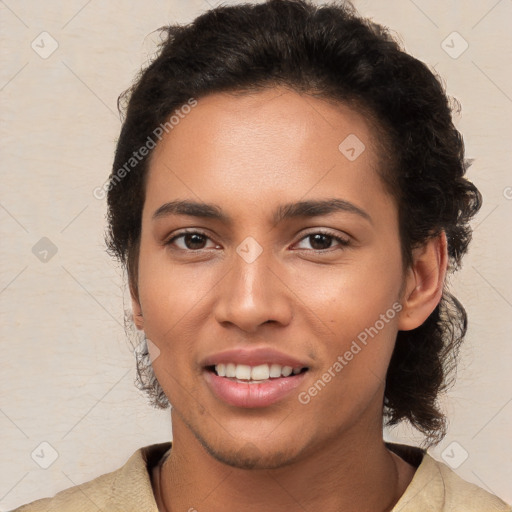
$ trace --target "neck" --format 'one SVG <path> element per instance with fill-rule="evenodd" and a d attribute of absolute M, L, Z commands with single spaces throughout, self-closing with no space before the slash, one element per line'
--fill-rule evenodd
<path fill-rule="evenodd" d="M 234 468 L 218 461 L 208 453 L 179 418 L 173 417 L 173 448 L 161 470 L 157 501 L 159 508 L 162 512 L 174 512 L 180 510 L 201 510 L 229 512 L 241 510 L 249 512 L 264 510 L 271 512 L 278 512 L 291 507 L 329 511 L 359 512 L 364 509 L 379 512 L 390 511 L 403 493 L 413 476 L 414 468 L 386 449 L 380 429 L 377 436 L 367 432 L 355 436 L 351 433 L 326 441 L 323 445 L 316 447 L 313 453 L 283 467 L 275 469 L 244 469 Z"/>

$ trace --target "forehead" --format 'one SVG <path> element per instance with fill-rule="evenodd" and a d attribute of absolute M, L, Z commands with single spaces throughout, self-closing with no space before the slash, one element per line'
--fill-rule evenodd
<path fill-rule="evenodd" d="M 235 198 L 248 208 L 257 209 L 263 205 L 310 196 L 338 196 L 356 203 L 370 203 L 375 200 L 375 195 L 387 195 L 383 183 L 378 174 L 379 156 L 376 146 L 373 126 L 363 115 L 341 103 L 331 103 L 309 95 L 302 95 L 284 88 L 273 88 L 254 93 L 239 94 L 219 93 L 200 98 L 196 106 L 177 123 L 155 148 L 149 170 L 146 199 L 155 204 L 169 201 L 169 196 L 214 202 L 222 201 L 228 208 Z"/>
<path fill-rule="evenodd" d="M 255 92 L 215 93 L 199 99 L 195 108 L 191 109 L 190 113 L 181 116 L 178 124 L 174 126 L 159 146 L 160 150 L 170 145 L 176 147 L 187 139 L 201 144 L 200 150 L 207 145 L 213 145 L 227 153 L 249 151 L 255 147 L 262 149 L 259 145 L 264 142 L 266 151 L 284 154 L 287 148 L 301 149 L 307 141 L 315 146 L 306 149 L 315 151 L 317 157 L 320 152 L 325 152 L 327 156 L 340 156 L 340 145 L 348 136 L 353 142 L 359 140 L 356 149 L 367 148 L 366 157 L 377 156 L 373 148 L 375 140 L 373 123 L 362 114 L 343 103 L 326 100 L 306 94 L 300 94 L 283 87 L 276 87 Z M 347 157 L 356 156 L 341 152 Z"/>

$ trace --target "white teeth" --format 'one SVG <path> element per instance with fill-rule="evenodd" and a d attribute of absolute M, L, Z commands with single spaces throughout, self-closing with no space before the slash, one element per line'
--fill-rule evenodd
<path fill-rule="evenodd" d="M 291 366 L 283 366 L 276 364 L 264 364 L 252 367 L 248 365 L 240 364 L 236 365 L 232 363 L 222 363 L 215 365 L 215 371 L 220 377 L 235 378 L 238 380 L 251 381 L 265 381 L 271 378 L 287 377 L 291 375 L 296 375 L 300 373 L 303 367 L 292 368 Z"/>
<path fill-rule="evenodd" d="M 264 364 L 252 368 L 251 373 L 251 379 L 254 380 L 265 380 L 269 378 L 270 374 L 270 372 L 268 364 Z"/>
<path fill-rule="evenodd" d="M 272 364 L 270 367 L 270 377 L 273 378 L 277 378 L 281 376 L 281 366 L 277 364 Z"/>
<path fill-rule="evenodd" d="M 293 368 L 289 366 L 284 366 L 281 371 L 282 375 L 286 377 L 287 377 L 292 374 Z"/>
<path fill-rule="evenodd" d="M 220 364 L 216 366 L 216 368 L 217 374 L 222 377 L 225 377 L 226 375 L 226 367 L 224 364 Z"/>
<path fill-rule="evenodd" d="M 227 377 L 234 378 L 236 375 L 236 367 L 234 364 L 230 363 L 228 363 L 225 368 L 226 373 L 225 376 Z"/>
<path fill-rule="evenodd" d="M 247 365 L 236 365 L 236 372 L 235 376 L 237 379 L 244 380 L 250 380 L 251 378 L 251 367 Z"/>

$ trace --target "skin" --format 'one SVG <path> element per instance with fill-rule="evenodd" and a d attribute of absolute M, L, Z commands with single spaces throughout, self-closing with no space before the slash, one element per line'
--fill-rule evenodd
<path fill-rule="evenodd" d="M 414 468 L 386 449 L 382 437 L 382 408 L 385 376 L 398 331 L 419 327 L 440 301 L 447 263 L 445 236 L 435 238 L 413 252 L 413 266 L 404 269 L 401 258 L 397 206 L 376 171 L 379 160 L 370 123 L 352 109 L 279 88 L 241 96 L 214 94 L 198 100 L 198 105 L 164 138 L 154 151 L 149 170 L 143 214 L 137 283 L 131 283 L 135 322 L 153 344 L 153 369 L 172 406 L 173 448 L 161 471 L 153 474 L 159 510 L 258 511 L 306 510 L 383 511 L 392 509 L 414 476 Z M 309 369 L 301 386 L 280 402 L 261 409 L 238 409 L 219 400 L 207 386 L 200 363 L 206 356 L 236 347 L 272 347 L 307 362 Z M 371 326 L 397 302 L 403 308 L 306 406 L 297 399 L 299 392 L 308 390 L 366 328 Z M 290 218 L 275 224 L 271 213 L 283 203 L 339 198 L 364 211 L 369 218 L 345 210 L 313 217 Z M 178 199 L 217 204 L 231 221 L 180 215 L 152 216 L 165 203 Z M 365 150 L 352 162 L 337 147 L 351 133 L 365 143 Z M 247 236 L 254 238 L 264 251 L 249 264 L 235 250 Z M 308 236 L 320 231 L 344 238 L 348 246 L 326 236 L 318 242 Z M 174 239 L 184 229 L 202 232 L 205 237 Z"/>

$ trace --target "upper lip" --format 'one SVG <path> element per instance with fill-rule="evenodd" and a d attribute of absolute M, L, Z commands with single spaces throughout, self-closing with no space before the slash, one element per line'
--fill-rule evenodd
<path fill-rule="evenodd" d="M 230 363 L 239 364 L 243 364 L 251 366 L 257 366 L 263 364 L 277 364 L 283 366 L 289 366 L 293 368 L 303 367 L 308 367 L 307 363 L 289 355 L 267 347 L 262 348 L 246 349 L 241 348 L 228 350 L 214 354 L 205 358 L 201 363 L 202 367 L 215 366 L 213 365 Z"/>

